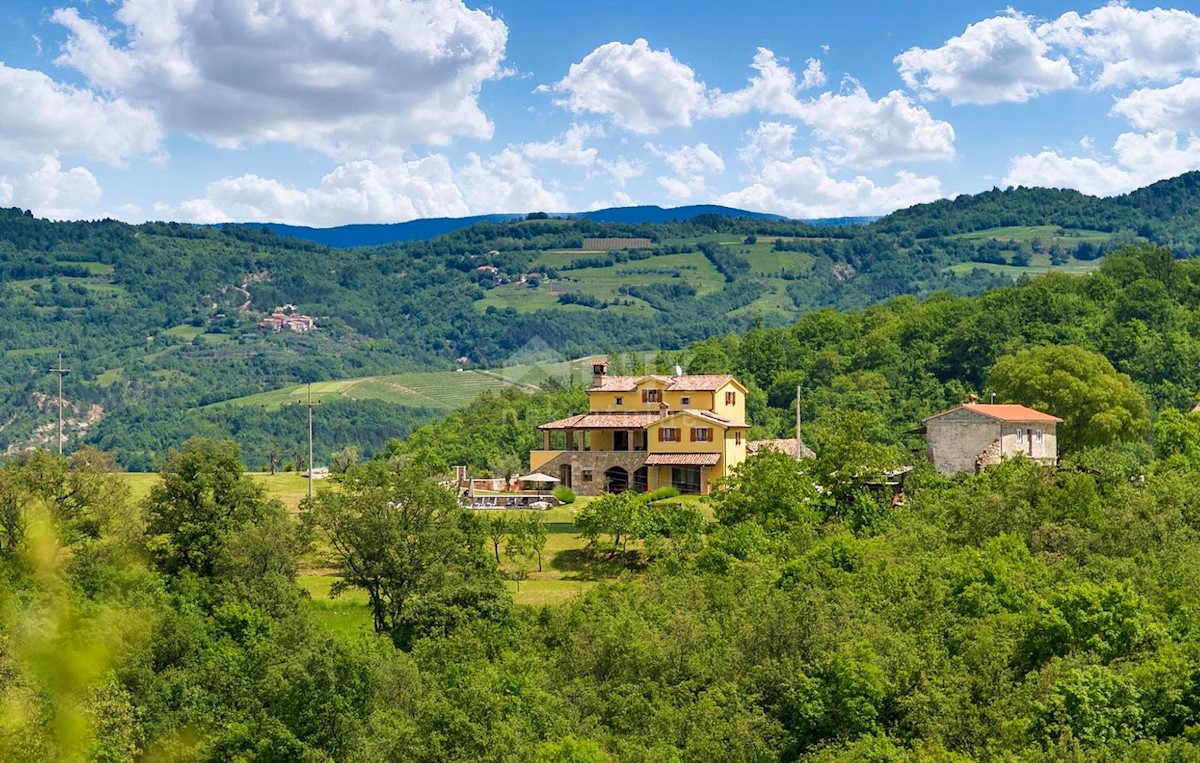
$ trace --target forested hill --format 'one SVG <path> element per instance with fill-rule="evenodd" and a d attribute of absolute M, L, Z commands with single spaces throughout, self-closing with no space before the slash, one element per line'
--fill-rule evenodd
<path fill-rule="evenodd" d="M 372 248 L 336 249 L 244 227 L 217 229 L 170 223 L 48 222 L 18 210 L 0 210 L 0 382 L 0 450 L 52 443 L 55 378 L 47 369 L 65 352 L 69 445 L 99 437 L 129 466 L 148 468 L 173 442 L 166 430 L 236 431 L 260 443 L 292 431 L 289 416 L 271 417 L 256 409 L 220 412 L 205 406 L 306 381 L 365 378 L 421 370 L 502 367 L 529 342 L 543 343 L 564 358 L 637 349 L 679 349 L 713 335 L 791 324 L 814 309 L 858 310 L 893 297 L 946 291 L 969 296 L 1044 270 L 1086 273 L 1113 247 L 1148 239 L 1172 245 L 1177 255 L 1192 255 L 1200 243 L 1193 226 L 1198 176 L 1190 174 L 1114 200 L 1036 189 L 997 191 L 910 209 L 868 225 L 820 226 L 788 221 L 703 214 L 686 221 L 635 224 L 561 218 L 483 222 L 435 239 Z M 321 411 L 346 444 L 358 440 L 368 449 L 438 413 L 422 404 L 380 404 L 366 417 L 361 406 L 347 402 Z M 267 313 L 286 305 L 316 320 L 316 330 L 308 334 L 261 332 L 256 325 Z"/>
<path fill-rule="evenodd" d="M 519 214 L 491 214 L 457 218 L 429 218 L 389 224 L 358 224 L 321 228 L 267 222 L 263 223 L 228 224 L 235 227 L 255 227 L 268 229 L 280 235 L 335 247 L 374 246 L 406 241 L 430 239 L 484 222 L 497 223 L 526 217 Z M 781 216 L 754 212 L 715 205 L 691 205 L 666 209 L 656 206 L 638 206 L 607 208 L 581 213 L 553 214 L 553 218 L 572 219 L 588 219 L 595 222 L 635 224 L 668 222 L 686 220 L 702 215 L 777 220 L 786 219 Z M 870 218 L 840 218 L 808 221 L 816 225 L 833 225 L 863 222 Z"/>
<path fill-rule="evenodd" d="M 1101 198 L 1086 195 L 1074 190 L 1019 187 L 945 199 L 900 210 L 876 221 L 872 226 L 877 231 L 896 234 L 909 232 L 921 239 L 970 233 L 1003 227 L 1053 225 L 1074 229 L 1090 229 L 1107 231 L 1130 230 L 1151 241 L 1175 247 L 1179 256 L 1194 256 L 1200 232 L 1200 172 L 1193 171 L 1120 196 Z"/>

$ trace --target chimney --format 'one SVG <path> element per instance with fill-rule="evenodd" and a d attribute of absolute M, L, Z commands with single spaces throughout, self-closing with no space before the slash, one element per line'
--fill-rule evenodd
<path fill-rule="evenodd" d="M 598 360 L 593 363 L 593 388 L 602 386 L 604 376 L 606 376 L 608 364 L 606 360 Z"/>
<path fill-rule="evenodd" d="M 973 404 L 977 403 L 978 399 L 977 395 L 974 393 L 970 393 L 967 397 L 966 404 Z"/>

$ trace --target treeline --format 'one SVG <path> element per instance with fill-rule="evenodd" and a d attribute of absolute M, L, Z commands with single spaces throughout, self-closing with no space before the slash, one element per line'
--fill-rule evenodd
<path fill-rule="evenodd" d="M 488 525 L 435 483 L 421 448 L 351 467 L 338 491 L 322 491 L 297 521 L 246 477 L 230 444 L 194 440 L 163 463 L 161 480 L 138 505 L 100 454 L 81 452 L 68 462 L 38 453 L 0 466 L 0 584 L 6 648 L 0 654 L 0 757 L 13 761 L 77 758 L 125 761 L 160 755 L 189 760 L 508 761 L 725 760 L 775 761 L 948 760 L 1188 760 L 1194 745 L 1189 731 L 1200 708 L 1200 641 L 1191 622 L 1200 603 L 1199 414 L 1176 414 L 1155 428 L 1156 447 L 1080 449 L 1058 469 L 1018 460 L 952 481 L 920 469 L 909 477 L 902 506 L 868 487 L 888 459 L 850 414 L 817 427 L 818 460 L 802 463 L 773 452 L 745 462 L 713 498 L 709 522 L 689 505 L 612 496 L 582 506 L 579 521 L 593 562 L 626 566 L 625 576 L 561 603 L 517 607 L 502 586 Z M 316 618 L 297 580 L 302 564 L 316 556 L 367 602 L 362 627 L 335 627 Z"/>
<path fill-rule="evenodd" d="M 114 456 L 121 465 L 130 471 L 153 472 L 169 452 L 193 437 L 232 438 L 238 442 L 247 465 L 256 471 L 307 470 L 307 409 L 298 405 L 285 405 L 273 410 L 255 406 L 217 406 L 179 411 L 149 406 L 124 406 L 118 415 L 104 417 L 89 435 L 88 441 Z M 330 465 L 333 452 L 351 447 L 368 459 L 381 451 L 390 439 L 405 438 L 417 427 L 444 416 L 445 410 L 400 405 L 383 401 L 339 399 L 324 402 L 313 409 L 314 439 L 314 460 L 319 465 Z"/>

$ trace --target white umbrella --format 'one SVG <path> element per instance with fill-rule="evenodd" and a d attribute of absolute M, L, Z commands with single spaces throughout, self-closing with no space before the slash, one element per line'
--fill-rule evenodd
<path fill-rule="evenodd" d="M 518 477 L 517 479 L 524 482 L 549 483 L 559 482 L 559 479 L 549 475 L 539 472 L 535 472 L 530 474 Z"/>
<path fill-rule="evenodd" d="M 533 472 L 533 473 L 519 477 L 518 478 L 519 481 L 537 483 L 538 494 L 540 497 L 543 485 L 547 484 L 561 482 L 558 478 L 539 472 Z"/>

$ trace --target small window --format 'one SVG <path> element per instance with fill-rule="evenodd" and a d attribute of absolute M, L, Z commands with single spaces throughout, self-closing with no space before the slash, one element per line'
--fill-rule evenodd
<path fill-rule="evenodd" d="M 1018 428 L 1016 432 L 1016 441 L 1018 445 L 1024 444 L 1025 440 L 1025 430 Z"/>
<path fill-rule="evenodd" d="M 1044 441 L 1044 430 L 1038 429 L 1034 431 L 1034 442 L 1038 445 L 1042 445 Z"/>
<path fill-rule="evenodd" d="M 642 392 L 643 402 L 659 402 L 659 390 L 655 389 L 647 389 Z"/>
<path fill-rule="evenodd" d="M 711 442 L 713 439 L 713 431 L 711 428 L 703 427 L 693 427 L 691 430 L 691 442 Z"/>
<path fill-rule="evenodd" d="M 728 406 L 732 406 L 736 405 L 736 391 L 727 391 L 725 394 L 725 404 Z"/>
<path fill-rule="evenodd" d="M 589 483 L 593 481 L 593 471 L 590 469 L 583 469 L 581 476 L 581 481 Z"/>
<path fill-rule="evenodd" d="M 680 434 L 681 430 L 679 428 L 665 427 L 660 427 L 658 431 L 659 433 L 659 442 L 679 442 L 681 439 Z"/>
<path fill-rule="evenodd" d="M 685 407 L 690 406 L 691 402 L 690 397 L 686 396 L 681 398 L 681 405 Z"/>
<path fill-rule="evenodd" d="M 735 445 L 741 446 L 742 442 L 742 434 L 740 430 L 735 430 Z"/>
<path fill-rule="evenodd" d="M 623 397 L 619 396 L 615 397 L 615 405 L 618 406 L 622 406 L 623 404 Z"/>

